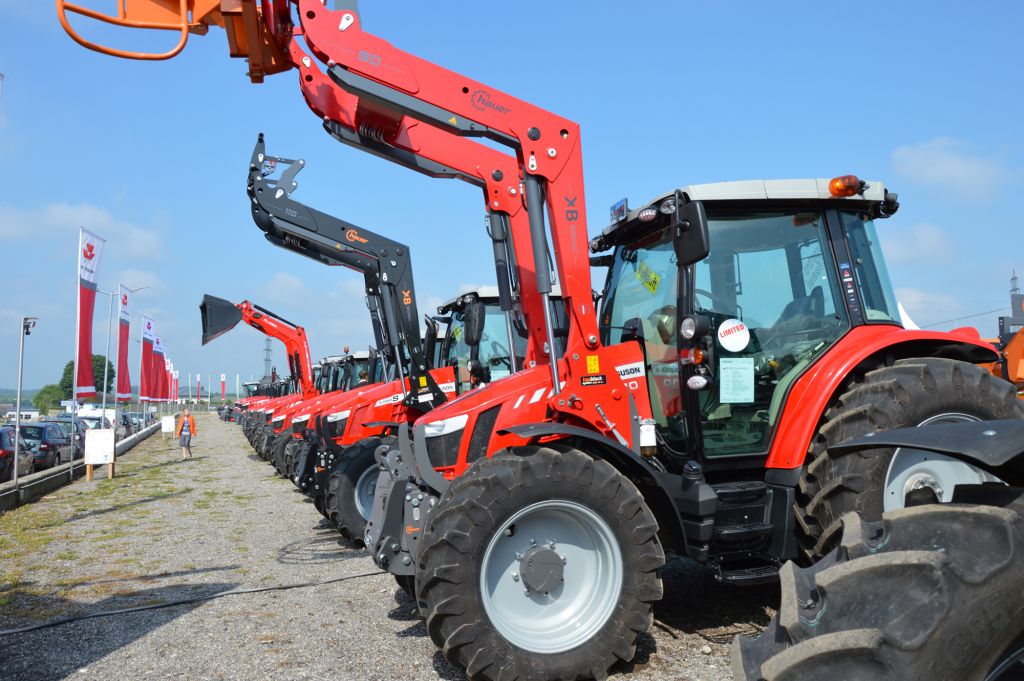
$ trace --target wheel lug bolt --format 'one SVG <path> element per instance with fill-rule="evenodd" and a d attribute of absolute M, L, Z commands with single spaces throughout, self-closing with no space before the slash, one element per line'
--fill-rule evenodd
<path fill-rule="evenodd" d="M 513 574 L 512 572 L 512 577 L 513 581 L 518 582 L 519 580 L 519 574 L 514 572 Z"/>

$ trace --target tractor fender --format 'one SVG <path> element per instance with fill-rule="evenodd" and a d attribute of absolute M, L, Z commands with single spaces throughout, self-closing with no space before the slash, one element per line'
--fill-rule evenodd
<path fill-rule="evenodd" d="M 885 447 L 903 447 L 929 451 L 959 459 L 967 463 L 984 468 L 995 474 L 1004 467 L 1014 462 L 1024 462 L 1024 420 L 1018 419 L 979 421 L 934 424 L 923 428 L 905 428 L 873 433 L 832 446 L 831 450 L 842 453 Z"/>
<path fill-rule="evenodd" d="M 992 362 L 998 359 L 998 352 L 971 330 L 963 329 L 948 333 L 905 329 L 891 324 L 876 324 L 855 327 L 832 346 L 827 353 L 811 365 L 791 386 L 785 400 L 765 466 L 769 469 L 795 469 L 803 466 L 814 434 L 826 409 L 852 373 L 866 364 L 878 364 L 911 357 L 940 357 L 975 363 Z"/>
<path fill-rule="evenodd" d="M 495 432 L 502 435 L 511 434 L 529 440 L 542 437 L 555 436 L 562 438 L 543 445 L 555 449 L 573 447 L 593 457 L 607 462 L 632 481 L 640 489 L 645 501 L 654 514 L 659 525 L 659 533 L 663 548 L 686 556 L 684 537 L 678 509 L 668 486 L 673 484 L 677 492 L 681 487 L 681 477 L 662 470 L 629 448 L 592 430 L 563 423 L 539 422 L 506 427 Z"/>

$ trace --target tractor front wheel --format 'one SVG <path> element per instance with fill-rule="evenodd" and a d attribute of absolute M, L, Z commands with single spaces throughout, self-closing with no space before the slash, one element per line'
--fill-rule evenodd
<path fill-rule="evenodd" d="M 358 545 L 362 545 L 366 524 L 372 509 L 377 480 L 380 471 L 374 456 L 376 450 L 382 443 L 381 438 L 368 438 L 352 445 L 346 449 L 329 477 L 325 499 L 325 509 L 329 517 L 343 536 Z"/>
<path fill-rule="evenodd" d="M 637 636 L 647 632 L 652 623 L 652 604 L 663 596 L 658 570 L 665 563 L 655 518 L 634 484 L 610 465 L 576 450 L 561 451 L 530 445 L 474 463 L 474 476 L 459 482 L 455 493 L 443 495 L 428 523 L 415 581 L 418 602 L 426 616 L 428 632 L 449 662 L 464 669 L 471 679 L 539 678 L 550 679 L 604 678 L 613 663 L 633 658 Z"/>
<path fill-rule="evenodd" d="M 830 445 L 884 430 L 975 420 L 1024 418 L 1024 403 L 1017 398 L 1013 386 L 971 363 L 941 358 L 913 358 L 868 372 L 861 381 L 853 383 L 827 411 L 811 446 L 807 464 L 803 472 L 794 509 L 800 530 L 804 562 L 817 560 L 837 544 L 843 514 L 857 511 L 868 521 L 878 520 L 884 511 L 905 507 L 908 498 L 918 502 L 951 500 L 954 487 L 959 484 L 978 484 L 997 480 L 987 472 L 953 458 L 918 450 L 883 448 L 836 455 L 829 451 Z"/>

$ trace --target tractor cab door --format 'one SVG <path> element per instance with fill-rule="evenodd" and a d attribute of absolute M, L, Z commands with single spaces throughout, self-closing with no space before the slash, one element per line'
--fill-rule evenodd
<path fill-rule="evenodd" d="M 710 254 L 692 268 L 694 312 L 711 319 L 710 350 L 706 359 L 712 374 L 710 385 L 697 395 L 704 456 L 711 458 L 766 453 L 786 395 L 796 378 L 850 328 L 829 235 L 826 213 L 820 210 L 765 212 L 708 208 Z"/>

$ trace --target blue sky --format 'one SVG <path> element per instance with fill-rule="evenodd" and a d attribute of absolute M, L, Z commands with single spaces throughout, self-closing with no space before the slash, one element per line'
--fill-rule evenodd
<path fill-rule="evenodd" d="M 1019 32 L 1024 10 L 1017 2 L 957 3 L 538 2 L 498 3 L 400 3 L 363 0 L 361 7 L 366 28 L 404 49 L 576 120 L 582 125 L 590 232 L 604 228 L 609 204 L 626 195 L 636 204 L 682 183 L 754 178 L 828 177 L 848 173 L 882 181 L 900 195 L 901 211 L 879 227 L 898 296 L 921 326 L 1006 306 L 1010 269 L 1024 270 L 1024 239 L 1012 192 L 1024 178 L 1024 77 L 1020 75 Z M 255 301 L 308 328 L 315 357 L 369 342 L 369 328 L 358 274 L 317 265 L 267 244 L 251 221 L 243 188 L 247 161 L 258 131 L 266 132 L 269 152 L 307 159 L 296 199 L 410 244 L 422 311 L 467 286 L 493 282 L 479 191 L 467 185 L 425 178 L 331 141 L 301 99 L 294 73 L 275 75 L 259 86 L 247 82 L 244 61 L 228 59 L 223 31 L 192 38 L 184 54 L 166 63 L 129 62 L 94 54 L 73 43 L 58 26 L 51 0 L 0 0 L 0 71 L 6 75 L 0 105 L 0 241 L 6 261 L 0 319 L 0 387 L 16 383 L 17 318 L 28 313 L 42 318 L 28 345 L 24 384 L 34 388 L 54 381 L 73 352 L 76 230 L 80 223 L 108 239 L 99 286 L 150 286 L 136 298 L 136 310 L 152 316 L 178 369 L 201 374 L 261 374 L 262 335 L 242 326 L 203 349 L 197 307 L 203 293 Z M 997 313 L 970 320 L 985 333 L 994 335 Z M 95 348 L 104 346 L 102 317 L 98 315 Z M 121 45 L 143 45 L 135 35 L 122 37 Z"/>

